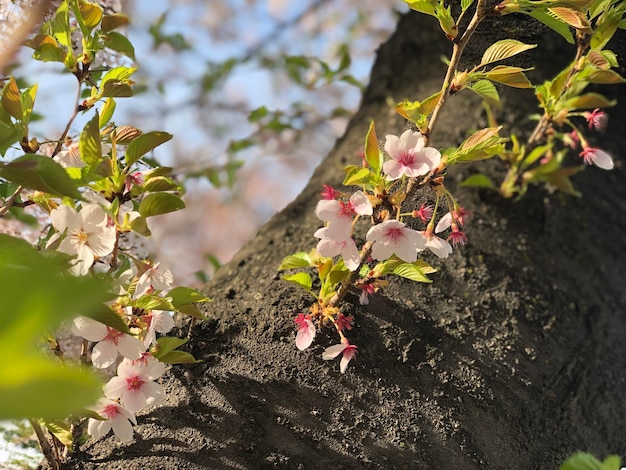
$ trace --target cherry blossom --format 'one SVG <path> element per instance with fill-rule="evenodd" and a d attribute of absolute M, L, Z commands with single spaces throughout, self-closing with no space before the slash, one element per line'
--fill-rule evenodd
<path fill-rule="evenodd" d="M 583 113 L 583 115 L 587 121 L 589 129 L 594 129 L 598 131 L 604 131 L 608 124 L 608 115 L 604 112 L 597 108 L 591 112 L 587 112 Z"/>
<path fill-rule="evenodd" d="M 96 412 L 105 419 L 101 420 L 90 418 L 88 422 L 87 433 L 95 439 L 105 436 L 112 429 L 117 438 L 124 443 L 132 441 L 133 432 L 131 424 L 137 424 L 135 416 L 121 405 L 107 398 L 101 398 L 93 409 Z"/>
<path fill-rule="evenodd" d="M 79 151 L 79 142 L 75 141 L 67 140 L 65 149 L 60 151 L 53 159 L 63 167 L 66 168 L 82 168 L 86 166 L 85 162 L 81 159 Z"/>
<path fill-rule="evenodd" d="M 454 247 L 466 245 L 465 244 L 467 241 L 467 236 L 463 232 L 459 230 L 458 225 L 454 224 L 452 226 L 452 231 L 447 240 L 451 242 Z"/>
<path fill-rule="evenodd" d="M 50 212 L 51 223 L 58 233 L 52 236 L 48 242 L 47 247 L 51 246 L 67 229 L 67 234 L 58 247 L 59 251 L 72 255 L 76 255 L 77 259 L 70 271 L 76 275 L 87 275 L 96 258 L 108 255 L 112 252 L 116 241 L 116 228 L 108 225 L 108 215 L 96 204 L 85 204 L 80 212 L 66 205 L 61 205 Z"/>
<path fill-rule="evenodd" d="M 322 357 L 325 360 L 330 360 L 336 358 L 341 352 L 342 358 L 340 362 L 340 369 L 341 373 L 345 373 L 347 367 L 350 360 L 354 358 L 357 352 L 357 346 L 350 344 L 346 337 L 341 339 L 341 343 L 329 347 L 323 352 Z"/>
<path fill-rule="evenodd" d="M 340 195 L 341 193 L 333 188 L 333 187 L 324 184 L 323 189 L 321 193 L 321 196 L 323 200 L 332 200 L 337 199 Z"/>
<path fill-rule="evenodd" d="M 440 219 L 435 228 L 435 233 L 440 233 L 444 231 L 450 227 L 453 220 L 452 213 L 448 212 Z"/>
<path fill-rule="evenodd" d="M 416 261 L 418 252 L 425 249 L 426 240 L 421 233 L 406 227 L 405 224 L 396 220 L 388 220 L 370 228 L 366 236 L 366 240 L 374 242 L 372 249 L 372 257 L 383 262 L 394 254 L 399 258 L 406 262 L 412 262 Z"/>
<path fill-rule="evenodd" d="M 145 349 L 144 345 L 136 338 L 87 317 L 79 316 L 73 322 L 72 329 L 75 334 L 84 338 L 89 341 L 97 342 L 92 351 L 91 357 L 93 365 L 97 368 L 106 368 L 112 365 L 117 358 L 118 353 L 127 358 L 132 360 L 140 358 L 142 353 Z"/>
<path fill-rule="evenodd" d="M 104 393 L 106 397 L 114 400 L 119 398 L 124 406 L 131 412 L 137 412 L 147 406 L 157 405 L 162 401 L 164 394 L 163 386 L 153 381 L 160 377 L 165 371 L 165 365 L 155 359 L 150 355 L 144 354 L 140 360 L 132 361 L 128 359 L 124 359 L 119 365 L 117 369 L 117 376 L 113 377 L 109 381 L 104 387 Z"/>
<path fill-rule="evenodd" d="M 171 271 L 168 269 L 160 268 L 160 263 L 157 263 L 148 267 L 139 278 L 135 292 L 138 297 L 147 293 L 151 293 L 157 290 L 168 290 L 173 283 L 173 277 Z"/>
<path fill-rule="evenodd" d="M 374 211 L 368 197 L 360 190 L 351 195 L 349 201 L 345 203 L 337 200 L 320 200 L 317 205 L 315 211 L 316 216 L 322 220 L 328 223 L 328 230 L 325 237 L 341 242 L 350 237 L 352 232 L 352 222 L 355 215 L 371 216 Z"/>
<path fill-rule="evenodd" d="M 353 239 L 348 236 L 342 240 L 336 240 L 334 237 L 338 235 L 331 231 L 331 227 L 324 227 L 317 230 L 314 234 L 315 237 L 320 239 L 316 248 L 317 252 L 322 256 L 327 257 L 342 256 L 344 263 L 349 270 L 354 271 L 360 266 L 360 258 L 358 249 Z"/>
<path fill-rule="evenodd" d="M 415 218 L 419 218 L 425 223 L 429 221 L 433 214 L 434 210 L 433 206 L 431 205 L 422 204 L 419 210 L 416 210 L 412 211 L 412 216 Z"/>
<path fill-rule="evenodd" d="M 384 149 L 391 158 L 383 163 L 383 171 L 387 176 L 387 180 L 393 180 L 401 178 L 402 176 L 415 177 L 425 175 L 439 165 L 441 157 L 440 153 L 437 149 L 430 147 L 425 147 L 425 141 L 420 133 L 407 130 L 399 137 L 392 135 L 387 135 Z"/>
<path fill-rule="evenodd" d="M 294 321 L 298 328 L 298 331 L 296 337 L 296 345 L 299 350 L 303 350 L 309 347 L 312 343 L 314 339 L 316 334 L 316 330 L 314 325 L 311 321 L 309 317 L 301 313 L 294 319 Z"/>
<path fill-rule="evenodd" d="M 348 330 L 348 331 L 352 329 L 352 325 L 355 319 L 351 316 L 347 316 L 343 314 L 340 313 L 334 322 L 338 330 L 342 332 Z"/>
<path fill-rule="evenodd" d="M 427 248 L 437 256 L 440 258 L 447 258 L 452 252 L 452 246 L 445 240 L 433 234 L 431 231 L 427 230 L 428 231 L 421 232 L 426 240 L 425 247 Z"/>
<path fill-rule="evenodd" d="M 174 320 L 171 314 L 167 312 L 159 310 L 152 310 L 151 313 L 142 317 L 143 320 L 148 322 L 149 326 L 144 339 L 144 346 L 147 348 L 152 344 L 156 343 L 156 333 L 167 334 L 175 325 Z"/>
<path fill-rule="evenodd" d="M 610 155 L 602 150 L 597 148 L 585 147 L 580 155 L 584 160 L 585 163 L 589 165 L 593 164 L 602 169 L 607 170 L 612 170 L 614 167 L 614 163 Z"/>
<path fill-rule="evenodd" d="M 362 305 L 368 305 L 369 303 L 369 295 L 371 295 L 375 293 L 375 287 L 370 283 L 365 283 L 360 285 L 359 284 L 359 289 L 361 289 L 361 293 L 359 297 L 359 303 Z"/>

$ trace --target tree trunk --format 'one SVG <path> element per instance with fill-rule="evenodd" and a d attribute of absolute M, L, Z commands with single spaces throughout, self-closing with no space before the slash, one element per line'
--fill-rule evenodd
<path fill-rule="evenodd" d="M 336 362 L 322 361 L 321 351 L 338 340 L 332 330 L 319 333 L 313 346 L 304 352 L 296 350 L 293 317 L 307 310 L 313 300 L 282 279 L 276 269 L 286 255 L 311 249 L 317 243 L 312 234 L 322 223 L 313 214 L 323 184 L 340 185 L 346 163 L 357 163 L 370 120 L 374 118 L 379 136 L 400 132 L 407 126 L 388 103 L 425 97 L 439 89 L 446 69 L 439 58 L 452 50 L 433 19 L 411 12 L 400 19 L 395 35 L 380 48 L 364 100 L 344 136 L 322 163 L 300 196 L 259 230 L 257 236 L 220 270 L 205 292 L 215 300 L 206 310 L 210 319 L 194 327 L 189 349 L 203 363 L 173 367 L 163 381 L 167 394 L 166 403 L 139 416 L 133 445 L 121 445 L 112 437 L 82 445 L 67 467 L 86 469 L 247 469 L 270 468 L 317 469 L 553 469 L 576 449 L 604 456 L 612 452 L 626 456 L 626 401 L 623 396 L 626 379 L 624 266 L 626 255 L 626 189 L 619 150 L 626 148 L 622 105 L 611 112 L 613 120 L 599 145 L 613 153 L 618 167 L 609 173 L 592 166 L 574 178 L 583 198 L 548 193 L 544 188 L 534 188 L 518 203 L 484 190 L 454 189 L 463 205 L 473 213 L 467 228 L 470 243 L 445 260 L 427 257 L 439 270 L 428 285 L 397 278 L 367 306 L 359 305 L 357 292 L 350 292 L 341 310 L 356 319 L 349 337 L 360 349 L 344 375 Z M 469 48 L 464 67 L 472 67 L 489 44 L 506 36 L 541 45 L 529 54 L 538 70 L 529 74 L 535 84 L 573 59 L 574 48 L 519 15 L 485 21 Z M 438 148 L 458 144 L 467 130 L 486 125 L 481 106 L 468 91 L 449 98 L 431 143 Z M 523 117 L 534 111 L 532 90 L 502 90 L 504 105 L 501 122 L 529 134 Z M 448 186 L 476 171 L 476 166 L 455 167 L 446 178 Z M 504 167 L 496 160 L 480 164 L 480 171 L 498 179 Z M 626 48 L 621 36 L 612 48 L 623 58 Z"/>

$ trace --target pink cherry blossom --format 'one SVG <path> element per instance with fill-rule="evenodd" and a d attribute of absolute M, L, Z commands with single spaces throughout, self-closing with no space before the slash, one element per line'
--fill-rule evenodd
<path fill-rule="evenodd" d="M 425 223 L 429 221 L 433 214 L 434 210 L 433 206 L 431 205 L 422 204 L 419 210 L 416 210 L 412 211 L 412 216 L 415 218 L 419 218 Z"/>
<path fill-rule="evenodd" d="M 156 344 L 156 333 L 167 334 L 175 325 L 174 320 L 171 314 L 168 312 L 157 310 L 153 310 L 148 314 L 143 316 L 142 319 L 147 322 L 149 326 L 144 339 L 144 345 L 147 349 L 152 344 Z"/>
<path fill-rule="evenodd" d="M 118 353 L 131 360 L 138 359 L 145 350 L 144 345 L 136 338 L 89 318 L 80 316 L 73 321 L 72 329 L 75 334 L 84 338 L 89 341 L 97 342 L 92 351 L 91 357 L 94 367 L 99 368 L 106 368 L 112 365 L 117 358 Z"/>
<path fill-rule="evenodd" d="M 438 166 L 441 158 L 440 152 L 436 149 L 431 147 L 425 147 L 425 141 L 420 133 L 407 130 L 399 137 L 392 135 L 387 135 L 384 148 L 391 159 L 383 163 L 383 171 L 387 176 L 387 180 L 393 180 L 401 178 L 402 176 L 415 177 L 425 175 Z"/>
<path fill-rule="evenodd" d="M 47 246 L 51 245 L 59 239 L 63 233 L 67 231 L 66 235 L 59 245 L 59 251 L 72 255 L 76 255 L 77 259 L 71 270 L 74 275 L 86 275 L 97 257 L 102 257 L 110 254 L 115 246 L 116 236 L 115 228 L 108 225 L 108 215 L 96 204 L 85 204 L 80 212 L 66 205 L 61 205 L 50 212 L 51 223 L 58 232 L 48 241 Z"/>
<path fill-rule="evenodd" d="M 143 355 L 141 360 L 133 361 L 125 359 L 120 363 L 117 369 L 117 376 L 113 377 L 109 381 L 104 387 L 104 393 L 106 397 L 114 400 L 119 398 L 122 404 L 131 412 L 137 412 L 147 406 L 157 405 L 162 401 L 164 394 L 164 390 L 162 386 L 154 381 L 164 373 L 166 366 L 149 355 Z"/>
<path fill-rule="evenodd" d="M 353 358 L 354 358 L 357 352 L 357 346 L 349 344 L 348 340 L 344 337 L 341 341 L 341 343 L 329 347 L 323 352 L 322 357 L 325 360 L 330 360 L 335 358 L 340 354 L 342 354 L 342 358 L 340 362 L 340 369 L 341 373 L 345 373 L 349 362 Z"/>
<path fill-rule="evenodd" d="M 87 433 L 95 439 L 105 436 L 112 429 L 117 438 L 124 443 L 132 441 L 133 432 L 131 424 L 137 424 L 135 416 L 121 405 L 109 399 L 101 398 L 93 409 L 96 412 L 105 419 L 101 420 L 90 418 L 88 422 Z"/>
<path fill-rule="evenodd" d="M 455 223 L 452 227 L 452 231 L 447 240 L 447 241 L 451 242 L 454 247 L 466 245 L 464 244 L 467 243 L 467 236 L 463 232 L 459 230 L 458 226 Z"/>
<path fill-rule="evenodd" d="M 316 334 L 316 330 L 314 325 L 311 321 L 308 315 L 306 317 L 304 314 L 300 313 L 294 320 L 298 329 L 296 337 L 296 345 L 299 350 L 303 350 L 309 347 L 312 343 L 314 339 Z"/>
<path fill-rule="evenodd" d="M 361 289 L 361 293 L 359 297 L 359 303 L 362 305 L 368 305 L 369 303 L 369 295 L 373 295 L 375 292 L 375 288 L 372 284 L 368 283 L 364 283 L 364 284 L 359 285 L 359 289 Z"/>
<path fill-rule="evenodd" d="M 586 147 L 580 154 L 586 164 L 590 165 L 593 164 L 602 169 L 606 170 L 610 170 L 614 168 L 614 163 L 610 155 L 602 150 L 597 148 Z"/>
<path fill-rule="evenodd" d="M 608 124 L 608 115 L 604 112 L 597 108 L 591 112 L 587 112 L 583 113 L 583 115 L 587 121 L 589 129 L 594 129 L 598 131 L 604 131 Z"/>
<path fill-rule="evenodd" d="M 332 237 L 337 237 L 337 234 L 332 231 L 331 227 L 326 227 L 318 229 L 313 236 L 321 239 L 316 248 L 317 252 L 322 256 L 331 258 L 335 256 L 341 255 L 347 268 L 352 271 L 357 270 L 360 264 L 360 258 L 358 249 L 353 239 L 349 237 L 338 240 Z"/>
<path fill-rule="evenodd" d="M 338 330 L 342 332 L 348 330 L 348 331 L 352 329 L 352 325 L 355 319 L 351 316 L 347 316 L 340 313 L 337 317 L 334 323 L 338 329 Z"/>
<path fill-rule="evenodd" d="M 157 290 L 168 290 L 173 283 L 173 278 L 171 270 L 160 267 L 160 262 L 148 267 L 139 278 L 137 284 L 135 292 L 138 297 L 147 293 L 151 293 Z"/>
<path fill-rule="evenodd" d="M 427 231 L 422 232 L 426 240 L 425 246 L 433 253 L 440 258 L 447 258 L 452 252 L 452 246 L 445 240 L 435 235 L 431 232 L 427 230 Z"/>
<path fill-rule="evenodd" d="M 424 237 L 421 233 L 406 227 L 405 224 L 396 220 L 388 220 L 370 228 L 366 236 L 366 240 L 374 242 L 372 249 L 372 258 L 383 261 L 389 258 L 394 254 L 399 258 L 406 262 L 412 262 L 416 261 L 418 251 L 424 250 L 426 241 Z"/>
<path fill-rule="evenodd" d="M 323 200 L 332 200 L 337 199 L 340 195 L 341 193 L 332 187 L 328 185 L 323 185 L 323 189 L 321 193 L 321 196 Z"/>

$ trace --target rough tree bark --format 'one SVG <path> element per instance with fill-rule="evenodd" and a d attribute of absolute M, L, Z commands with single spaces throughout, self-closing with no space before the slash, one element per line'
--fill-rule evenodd
<path fill-rule="evenodd" d="M 551 469 L 578 448 L 603 456 L 613 452 L 626 456 L 626 401 L 623 396 L 626 378 L 624 269 L 626 238 L 623 150 L 626 146 L 622 106 L 611 111 L 612 122 L 601 144 L 615 155 L 618 166 L 612 173 L 589 167 L 574 180 L 585 196 L 579 199 L 534 188 L 520 203 L 502 199 L 488 191 L 464 190 L 457 193 L 474 215 L 466 229 L 471 242 L 444 262 L 431 259 L 440 270 L 429 285 L 397 280 L 381 295 L 374 296 L 369 306 L 359 306 L 357 292 L 350 293 L 343 309 L 357 320 L 349 338 L 360 347 L 346 374 L 339 374 L 337 362 L 323 362 L 320 352 L 337 341 L 331 331 L 319 334 L 312 348 L 300 353 L 294 346 L 293 316 L 309 307 L 311 300 L 279 277 L 276 269 L 284 256 L 314 246 L 313 232 L 322 224 L 313 213 L 323 183 L 339 186 L 346 162 L 356 162 L 371 118 L 375 119 L 379 135 L 401 132 L 406 126 L 388 105 L 405 98 L 417 99 L 438 90 L 444 69 L 439 57 L 450 53 L 434 19 L 411 13 L 402 17 L 392 38 L 380 48 L 364 100 L 347 131 L 296 200 L 259 230 L 257 236 L 220 270 L 205 290 L 215 301 L 206 309 L 210 320 L 196 326 L 188 349 L 204 363 L 173 367 L 164 380 L 166 403 L 140 416 L 133 445 L 121 445 L 113 438 L 83 444 L 67 466 L 71 468 L 247 469 L 268 468 L 328 469 L 343 468 L 400 469 Z M 517 15 L 483 24 L 464 64 L 474 65 L 490 41 L 507 36 L 542 45 L 530 58 L 539 69 L 530 77 L 537 82 L 573 57 L 573 47 Z M 459 142 L 467 129 L 485 123 L 478 104 L 468 92 L 451 97 L 432 143 L 439 148 Z M 500 120 L 519 129 L 533 101 L 531 91 L 503 91 L 506 112 Z M 497 178 L 503 169 L 495 160 L 481 165 L 481 170 Z M 448 175 L 448 184 L 477 170 L 469 166 Z M 619 38 L 613 47 L 624 62 L 625 44 Z"/>

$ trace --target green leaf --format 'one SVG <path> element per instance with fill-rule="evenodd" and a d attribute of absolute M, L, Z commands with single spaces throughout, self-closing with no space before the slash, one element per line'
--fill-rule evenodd
<path fill-rule="evenodd" d="M 473 4 L 474 0 L 461 0 L 461 5 L 463 13 L 466 10 Z"/>
<path fill-rule="evenodd" d="M 103 84 L 101 94 L 100 96 L 105 97 L 132 97 L 133 93 L 132 89 L 130 85 L 124 81 L 115 79 L 111 79 Z"/>
<path fill-rule="evenodd" d="M 513 39 L 505 39 L 496 42 L 487 48 L 482 57 L 481 62 L 481 66 L 509 58 L 520 53 L 537 47 L 537 44 L 532 45 L 523 43 Z"/>
<path fill-rule="evenodd" d="M 617 100 L 609 100 L 605 97 L 597 93 L 586 93 L 586 94 L 575 97 L 569 100 L 564 104 L 564 108 L 571 110 L 582 109 L 587 109 L 604 108 L 614 106 L 617 104 Z"/>
<path fill-rule="evenodd" d="M 169 191 L 180 190 L 181 186 L 176 182 L 169 177 L 161 176 L 156 177 L 145 180 L 141 187 L 144 192 L 150 192 Z"/>
<path fill-rule="evenodd" d="M 38 86 L 36 84 L 28 88 L 23 91 L 20 97 L 20 101 L 22 110 L 22 122 L 27 126 L 31 118 Z"/>
<path fill-rule="evenodd" d="M 174 306 L 168 299 L 155 295 L 146 294 L 138 298 L 133 300 L 130 304 L 131 306 L 145 310 L 158 310 L 173 311 L 177 309 Z"/>
<path fill-rule="evenodd" d="M 104 46 L 112 50 L 119 52 L 135 61 L 135 50 L 133 45 L 128 38 L 124 35 L 117 32 L 113 31 L 106 34 L 103 38 Z"/>
<path fill-rule="evenodd" d="M 312 281 L 311 277 L 308 273 L 300 272 L 295 274 L 283 277 L 283 279 L 294 284 L 299 286 L 308 291 L 312 293 Z"/>
<path fill-rule="evenodd" d="M 431 283 L 432 281 L 425 274 L 422 269 L 414 264 L 408 263 L 403 263 L 396 267 L 393 271 L 394 274 L 417 282 L 426 283 Z"/>
<path fill-rule="evenodd" d="M 150 350 L 150 352 L 156 359 L 161 360 L 161 358 L 174 350 L 188 342 L 187 338 L 183 339 L 175 337 L 165 336 L 157 339 L 157 344 L 153 346 Z"/>
<path fill-rule="evenodd" d="M 483 174 L 476 174 L 471 176 L 470 176 L 463 181 L 460 185 L 462 187 L 469 187 L 490 188 L 495 188 L 494 182 L 487 176 Z"/>
<path fill-rule="evenodd" d="M 347 173 L 343 183 L 344 186 L 357 185 L 371 185 L 373 180 L 375 176 L 369 168 L 365 168 L 354 166 L 349 166 L 351 167 L 346 167 Z"/>
<path fill-rule="evenodd" d="M 185 208 L 185 204 L 180 197 L 174 194 L 160 192 L 150 194 L 144 197 L 139 206 L 138 210 L 142 217 L 150 217 L 180 210 Z"/>
<path fill-rule="evenodd" d="M 63 167 L 48 157 L 34 154 L 27 154 L 10 162 L 0 165 L 0 177 L 30 189 L 39 190 L 57 196 L 68 196 L 72 198 L 82 200 L 82 196 L 74 182 Z"/>
<path fill-rule="evenodd" d="M 601 463 L 593 455 L 586 453 L 581 452 L 577 452 L 572 456 L 567 459 L 559 468 L 559 470 L 601 470 Z"/>
<path fill-rule="evenodd" d="M 533 69 L 524 69 L 519 67 L 505 66 L 497 66 L 485 73 L 486 78 L 516 88 L 532 88 L 533 86 L 523 72 L 528 71 Z"/>
<path fill-rule="evenodd" d="M 114 113 L 116 107 L 116 103 L 113 98 L 109 97 L 105 102 L 101 110 L 99 117 L 99 127 L 102 128 L 111 120 Z"/>
<path fill-rule="evenodd" d="M 573 44 L 575 43 L 574 38 L 570 30 L 569 25 L 554 17 L 549 15 L 545 10 L 543 11 L 539 9 L 534 9 L 528 14 L 542 23 L 565 38 L 568 43 Z"/>
<path fill-rule="evenodd" d="M 588 74 L 584 78 L 588 83 L 601 84 L 613 84 L 624 83 L 626 80 L 622 77 L 616 72 L 612 70 L 597 69 Z"/>
<path fill-rule="evenodd" d="M 550 13 L 563 22 L 582 32 L 589 34 L 592 33 L 589 22 L 584 14 L 574 9 L 563 7 L 554 7 L 547 9 Z"/>
<path fill-rule="evenodd" d="M 374 121 L 372 121 L 368 130 L 365 141 L 364 150 L 364 154 L 367 162 L 370 167 L 374 173 L 379 174 L 382 166 L 382 155 L 379 147 L 374 125 Z"/>
<path fill-rule="evenodd" d="M 129 334 L 130 332 L 127 323 L 119 315 L 108 306 L 102 305 L 101 308 L 85 313 L 84 316 L 92 319 L 104 324 L 121 332 Z"/>
<path fill-rule="evenodd" d="M 73 442 L 73 437 L 70 425 L 66 422 L 59 420 L 54 420 L 56 421 L 45 422 L 46 427 L 71 453 Z"/>
<path fill-rule="evenodd" d="M 4 109 L 13 117 L 18 120 L 22 120 L 23 114 L 20 96 L 20 92 L 15 79 L 12 75 L 4 88 L 2 94 L 1 103 Z"/>
<path fill-rule="evenodd" d="M 288 256 L 283 259 L 281 264 L 278 269 L 280 271 L 290 269 L 308 267 L 314 265 L 308 252 L 300 252 L 292 255 Z"/>
<path fill-rule="evenodd" d="M 437 3 L 430 0 L 404 0 L 407 5 L 412 9 L 419 12 L 433 16 L 435 16 L 435 8 Z"/>
<path fill-rule="evenodd" d="M 211 302 L 212 300 L 196 289 L 187 287 L 177 287 L 170 290 L 167 295 L 167 299 L 171 299 L 172 304 L 176 307 L 181 305 L 193 303 L 198 302 Z"/>
<path fill-rule="evenodd" d="M 182 314 L 186 315 L 191 316 L 200 320 L 206 319 L 206 316 L 193 304 L 182 304 L 175 309 Z"/>
<path fill-rule="evenodd" d="M 93 165 L 100 162 L 102 159 L 102 151 L 100 133 L 100 118 L 97 110 L 94 117 L 88 121 L 80 135 L 79 146 L 79 153 L 82 160 L 88 165 Z"/>
<path fill-rule="evenodd" d="M 102 383 L 95 375 L 81 369 L 65 367 L 53 362 L 46 358 L 32 354 L 28 355 L 20 351 L 9 350 L 6 345 L 1 348 L 0 369 L 3 379 L 0 388 L 0 420 L 28 418 L 35 416 L 45 419 L 61 419 L 86 407 L 94 404 L 101 395 L 102 391 Z"/>
<path fill-rule="evenodd" d="M 101 6 L 96 3 L 89 2 L 84 0 L 79 0 L 78 4 L 79 8 L 80 15 L 82 16 L 82 22 L 89 30 L 93 30 L 100 22 L 103 16 L 103 10 Z"/>
<path fill-rule="evenodd" d="M 136 217 L 130 224 L 131 230 L 137 233 L 146 237 L 151 236 L 151 232 L 148 227 L 146 219 L 143 217 Z"/>
<path fill-rule="evenodd" d="M 495 86 L 488 80 L 480 80 L 476 82 L 470 84 L 466 86 L 475 93 L 479 95 L 482 99 L 493 105 L 500 105 L 500 100 L 499 95 Z"/>
<path fill-rule="evenodd" d="M 0 155 L 4 156 L 9 148 L 14 144 L 20 140 L 21 132 L 17 127 L 12 124 L 7 124 L 0 121 Z"/>
<path fill-rule="evenodd" d="M 111 15 L 104 15 L 102 19 L 101 26 L 101 30 L 104 34 L 120 27 L 125 26 L 129 24 L 129 18 L 125 15 L 121 13 L 116 13 Z"/>
<path fill-rule="evenodd" d="M 126 153 L 126 164 L 129 166 L 138 161 L 142 156 L 171 139 L 172 135 L 168 133 L 159 131 L 154 131 L 152 132 L 144 133 L 133 140 L 128 147 Z"/>
<path fill-rule="evenodd" d="M 158 361 L 168 364 L 193 364 L 202 362 L 201 360 L 197 360 L 190 354 L 186 352 L 176 350 L 160 357 Z"/>

